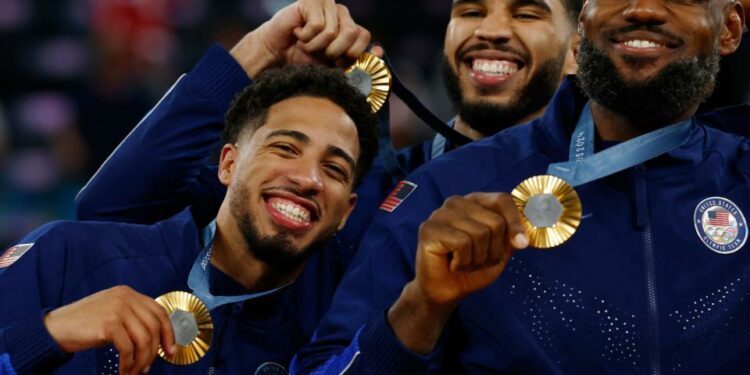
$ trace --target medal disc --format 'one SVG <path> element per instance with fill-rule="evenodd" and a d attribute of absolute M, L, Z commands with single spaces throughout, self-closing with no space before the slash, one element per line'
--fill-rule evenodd
<path fill-rule="evenodd" d="M 529 178 L 520 183 L 511 193 L 514 202 L 522 214 L 522 219 L 529 238 L 529 245 L 536 248 L 545 249 L 559 246 L 570 238 L 576 231 L 580 223 L 582 212 L 581 202 L 574 188 L 560 178 L 550 175 L 542 175 Z"/>
<path fill-rule="evenodd" d="M 391 75 L 384 61 L 376 56 L 366 52 L 351 66 L 344 71 L 350 83 L 360 91 L 363 95 L 367 96 L 367 100 L 371 106 L 371 110 L 374 114 L 380 109 L 387 99 L 391 84 Z"/>
<path fill-rule="evenodd" d="M 176 365 L 189 365 L 201 359 L 209 349 L 213 333 L 213 323 L 208 309 L 200 299 L 190 293 L 182 291 L 173 291 L 156 298 L 156 302 L 164 308 L 169 316 L 174 331 L 177 350 L 175 356 L 168 356 L 160 345 L 158 355 L 166 361 Z"/>

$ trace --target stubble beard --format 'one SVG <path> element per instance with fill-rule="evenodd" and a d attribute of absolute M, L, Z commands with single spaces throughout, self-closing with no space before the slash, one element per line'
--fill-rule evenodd
<path fill-rule="evenodd" d="M 255 258 L 281 271 L 294 271 L 312 255 L 323 248 L 327 239 L 335 232 L 335 228 L 327 230 L 308 246 L 303 249 L 296 248 L 292 242 L 293 238 L 291 233 L 281 231 L 274 235 L 262 235 L 257 225 L 253 222 L 249 207 L 250 190 L 244 186 L 231 189 L 230 211 L 236 222 L 239 230 L 243 237 L 247 248 Z"/>

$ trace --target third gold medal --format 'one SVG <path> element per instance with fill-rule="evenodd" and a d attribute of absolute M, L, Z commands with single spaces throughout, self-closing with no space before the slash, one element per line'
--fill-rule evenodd
<path fill-rule="evenodd" d="M 360 91 L 363 95 L 367 96 L 367 100 L 371 106 L 371 110 L 374 114 L 380 109 L 387 99 L 391 84 L 391 75 L 384 61 L 376 56 L 369 53 L 365 52 L 360 57 L 352 66 L 344 71 L 350 83 Z"/>
<path fill-rule="evenodd" d="M 529 238 L 530 246 L 542 249 L 546 249 L 558 246 L 568 240 L 575 232 L 581 221 L 582 208 L 580 200 L 574 188 L 560 178 L 550 175 L 541 175 L 529 178 L 520 183 L 511 193 L 514 202 L 522 214 L 522 219 Z"/>

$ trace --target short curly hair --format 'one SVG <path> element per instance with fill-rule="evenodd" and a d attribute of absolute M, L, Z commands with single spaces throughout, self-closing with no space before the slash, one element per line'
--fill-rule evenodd
<path fill-rule="evenodd" d="M 372 113 L 364 95 L 351 86 L 341 70 L 315 65 L 289 66 L 270 69 L 264 72 L 235 98 L 226 116 L 225 128 L 222 136 L 224 143 L 236 143 L 241 134 L 248 129 L 255 130 L 266 122 L 269 108 L 274 104 L 293 97 L 307 96 L 327 99 L 342 108 L 355 124 L 359 140 L 360 155 L 356 163 L 353 188 L 358 186 L 363 176 L 370 168 L 377 153 L 378 145 L 377 118 Z"/>

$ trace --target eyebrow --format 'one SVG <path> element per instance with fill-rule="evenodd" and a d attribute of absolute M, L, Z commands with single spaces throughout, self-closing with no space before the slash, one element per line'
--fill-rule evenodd
<path fill-rule="evenodd" d="M 275 137 L 290 137 L 295 139 L 303 143 L 307 144 L 310 142 L 310 138 L 305 134 L 301 132 L 292 130 L 277 130 L 268 134 L 267 139 Z M 350 165 L 352 172 L 356 169 L 356 163 L 353 157 L 341 148 L 331 145 L 329 145 L 326 150 L 327 153 L 342 158 L 346 163 Z"/>
<path fill-rule="evenodd" d="M 267 135 L 266 140 L 275 137 L 284 137 L 284 136 L 293 138 L 297 140 L 306 144 L 310 142 L 310 138 L 305 134 L 298 131 L 290 130 L 276 130 Z"/>
<path fill-rule="evenodd" d="M 486 2 L 486 0 L 454 0 L 452 6 L 454 7 L 458 5 L 465 4 L 485 4 Z"/>
<path fill-rule="evenodd" d="M 549 5 L 543 0 L 512 0 L 512 5 L 514 5 L 518 7 L 523 6 L 536 6 L 547 11 L 547 12 L 552 13 L 552 11 Z"/>
<path fill-rule="evenodd" d="M 350 165 L 352 173 L 353 171 L 354 173 L 356 163 L 352 156 L 350 155 L 342 149 L 338 147 L 330 145 L 329 145 L 327 149 L 328 153 L 339 157 L 343 159 Z"/>
<path fill-rule="evenodd" d="M 552 13 L 550 6 L 543 0 L 511 0 L 511 4 L 517 7 L 522 6 L 536 6 L 541 8 L 545 10 L 550 13 Z M 454 0 L 452 6 L 454 7 L 463 4 L 479 4 L 481 5 L 486 3 L 486 0 Z"/>

